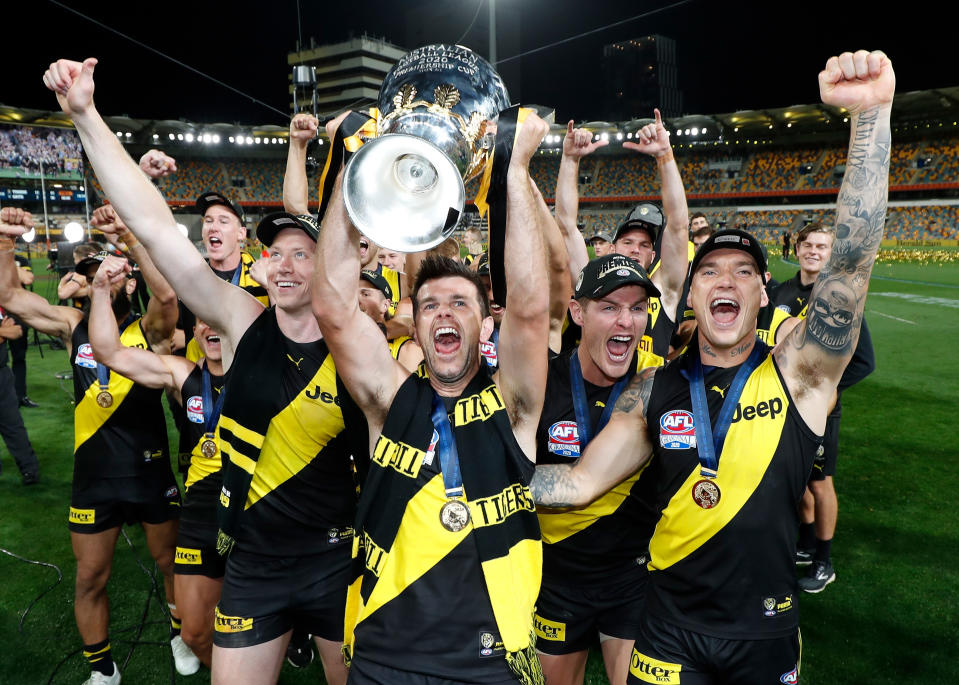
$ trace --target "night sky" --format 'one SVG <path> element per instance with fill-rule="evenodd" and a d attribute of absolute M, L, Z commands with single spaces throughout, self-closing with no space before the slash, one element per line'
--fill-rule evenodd
<path fill-rule="evenodd" d="M 884 49 L 893 60 L 900 92 L 959 85 L 951 28 L 932 8 L 940 3 L 915 3 L 896 17 L 862 3 L 795 3 L 787 11 L 781 3 L 692 1 L 519 59 L 522 81 L 519 90 L 507 81 L 514 101 L 555 106 L 558 121 L 602 119 L 600 62 L 602 45 L 656 33 L 677 40 L 679 82 L 685 97 L 684 113 L 716 113 L 818 102 L 817 74 L 829 56 L 845 49 Z M 45 66 L 56 57 L 98 57 L 96 102 L 102 114 L 158 119 L 179 118 L 203 123 L 286 124 L 280 114 L 232 92 L 62 9 L 48 0 L 29 0 L 4 7 L 0 104 L 52 110 L 57 105 L 40 81 Z M 287 53 L 294 48 L 298 33 L 296 0 L 265 2 L 184 2 L 177 0 L 154 3 L 64 0 L 65 4 L 278 109 L 287 111 Z M 406 48 L 411 9 L 426 17 L 437 8 L 454 15 L 446 41 L 455 41 L 466 32 L 463 43 L 486 56 L 488 9 L 484 0 L 471 31 L 465 32 L 479 5 L 477 0 L 368 0 L 363 3 L 338 3 L 300 0 L 303 38 L 329 44 L 367 31 Z M 595 2 L 560 0 L 496 0 L 501 59 L 675 3 L 675 1 L 602 0 Z M 519 29 L 507 20 L 519 16 Z"/>

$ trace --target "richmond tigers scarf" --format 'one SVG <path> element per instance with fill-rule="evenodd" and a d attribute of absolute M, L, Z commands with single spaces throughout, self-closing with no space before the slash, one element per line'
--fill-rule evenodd
<path fill-rule="evenodd" d="M 541 685 L 545 680 L 534 648 L 533 609 L 540 587 L 542 556 L 539 525 L 523 468 L 529 462 L 517 444 L 501 396 L 484 363 L 459 399 L 450 417 L 459 456 L 465 494 L 472 518 L 472 531 L 497 627 L 503 639 L 508 666 L 524 685 Z M 359 503 L 353 549 L 353 580 L 348 592 L 343 650 L 348 662 L 352 659 L 356 626 L 418 579 L 400 560 L 405 549 L 394 545 L 398 538 L 420 542 L 438 540 L 435 529 L 416 531 L 400 527 L 413 498 L 426 486 L 416 476 L 431 443 L 434 429 L 431 419 L 433 394 L 424 365 L 403 384 L 394 399 L 375 449 Z M 460 533 L 443 532 L 452 547 L 470 531 L 470 526 Z M 437 553 L 436 563 L 445 555 L 445 548 Z M 437 509 L 434 526 L 440 527 Z"/>
<path fill-rule="evenodd" d="M 222 453 L 223 484 L 219 500 L 217 550 L 222 555 L 228 555 L 235 543 L 253 474 L 270 422 L 277 411 L 276 400 L 282 393 L 282 381 L 286 352 L 273 308 L 268 308 L 252 323 L 239 342 L 224 390 L 225 398 L 219 425 L 220 446 Z"/>

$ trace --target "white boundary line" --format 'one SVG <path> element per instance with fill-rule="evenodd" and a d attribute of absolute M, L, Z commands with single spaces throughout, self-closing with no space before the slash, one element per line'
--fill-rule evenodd
<path fill-rule="evenodd" d="M 901 322 L 913 325 L 917 325 L 916 322 L 890 315 L 877 311 L 879 310 L 872 309 L 869 314 L 877 314 L 881 316 Z"/>

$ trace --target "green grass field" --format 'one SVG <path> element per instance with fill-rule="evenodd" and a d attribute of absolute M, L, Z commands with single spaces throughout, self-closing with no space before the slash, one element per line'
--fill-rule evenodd
<path fill-rule="evenodd" d="M 836 480 L 840 501 L 839 525 L 832 552 L 838 579 L 821 594 L 801 596 L 803 647 L 802 683 L 822 684 L 953 683 L 959 675 L 959 515 L 957 511 L 959 441 L 950 427 L 959 413 L 959 262 L 940 265 L 878 264 L 866 309 L 876 349 L 878 371 L 844 395 L 841 453 Z M 66 524 L 72 469 L 72 382 L 59 380 L 53 375 L 70 367 L 65 352 L 31 347 L 28 359 L 29 395 L 42 406 L 22 413 L 42 465 L 41 484 L 23 488 L 16 467 L 3 447 L 0 481 L 0 547 L 24 557 L 59 566 L 64 578 L 33 606 L 20 629 L 20 617 L 33 600 L 57 581 L 56 570 L 0 555 L 0 683 L 80 683 L 88 676 L 73 618 L 73 561 Z M 109 588 L 112 605 L 111 634 L 115 658 L 123 667 L 123 683 L 209 683 L 207 671 L 188 678 L 173 675 L 166 641 L 167 631 L 161 603 L 151 596 L 152 582 L 141 567 L 153 569 L 139 528 L 127 528 L 133 550 L 120 538 Z M 281 684 L 323 682 L 318 661 L 300 672 L 284 664 Z M 587 673 L 588 683 L 606 683 L 602 663 L 593 655 Z M 789 277 L 796 269 L 773 258 L 772 271 L 779 280 Z M 38 283 L 38 293 L 50 290 L 46 283 Z"/>

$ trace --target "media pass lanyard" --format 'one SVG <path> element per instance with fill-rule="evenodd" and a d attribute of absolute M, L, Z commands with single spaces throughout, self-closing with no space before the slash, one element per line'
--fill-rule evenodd
<path fill-rule="evenodd" d="M 465 502 L 461 498 L 464 493 L 457 448 L 450 424 L 448 414 L 441 398 L 434 391 L 431 418 L 438 437 L 437 449 L 439 453 L 441 470 L 447 499 L 440 511 L 440 521 L 444 528 L 451 532 L 459 532 L 465 528 L 470 519 L 470 512 Z"/>
<path fill-rule="evenodd" d="M 574 351 L 570 359 L 570 378 L 573 404 L 577 426 L 580 455 L 581 457 L 587 445 L 594 437 L 591 424 L 584 381 L 577 350 Z M 619 396 L 625 387 L 629 379 L 628 373 L 613 385 L 596 430 L 597 435 L 605 427 L 609 420 L 614 406 Z"/>
<path fill-rule="evenodd" d="M 206 362 L 202 368 L 202 406 L 204 418 L 204 437 L 200 447 L 202 455 L 207 458 L 212 458 L 216 455 L 218 450 L 215 440 L 215 430 L 221 413 L 225 395 L 224 388 L 221 388 L 215 404 L 212 399 L 212 375 L 209 371 Z"/>
<path fill-rule="evenodd" d="M 727 433 L 731 424 L 735 409 L 749 377 L 758 366 L 764 354 L 765 345 L 757 338 L 749 356 L 737 372 L 724 398 L 715 426 L 711 424 L 706 394 L 704 379 L 704 371 L 698 351 L 695 355 L 688 378 L 693 410 L 698 457 L 701 465 L 700 474 L 705 477 L 693 485 L 692 496 L 697 505 L 704 509 L 714 508 L 721 498 L 721 492 L 718 486 L 713 480 L 717 475 L 719 460 Z"/>

